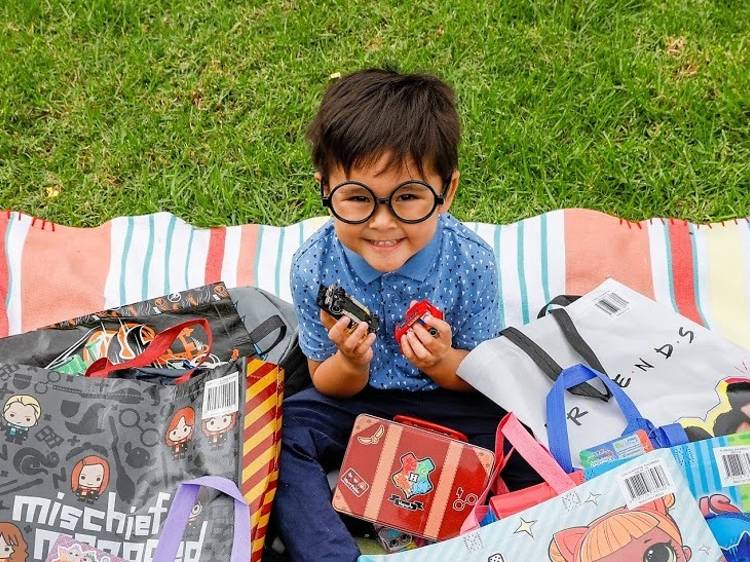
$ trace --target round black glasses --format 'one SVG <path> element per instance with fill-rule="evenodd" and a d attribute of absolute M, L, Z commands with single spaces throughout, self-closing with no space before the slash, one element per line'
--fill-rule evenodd
<path fill-rule="evenodd" d="M 409 180 L 398 185 L 388 197 L 377 197 L 370 187 L 363 183 L 353 180 L 349 180 L 336 185 L 327 197 L 324 193 L 324 186 L 321 182 L 321 198 L 323 206 L 329 208 L 334 216 L 343 222 L 350 224 L 360 224 L 368 221 L 375 213 L 379 204 L 386 204 L 397 219 L 405 223 L 413 224 L 425 221 L 433 214 L 436 208 L 444 203 L 444 195 L 450 182 L 449 180 L 444 183 L 442 195 L 438 195 L 430 185 L 420 180 Z"/>

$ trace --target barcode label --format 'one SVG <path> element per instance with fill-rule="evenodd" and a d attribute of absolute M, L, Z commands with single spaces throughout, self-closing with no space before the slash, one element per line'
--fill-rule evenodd
<path fill-rule="evenodd" d="M 750 447 L 746 446 L 739 446 L 735 447 L 718 447 L 714 449 L 715 460 L 719 470 L 722 487 L 730 487 L 750 483 Z"/>
<path fill-rule="evenodd" d="M 620 475 L 619 483 L 625 497 L 628 509 L 633 509 L 639 506 L 667 495 L 675 493 L 675 486 L 661 458 L 656 459 L 645 464 L 636 467 Z"/>
<path fill-rule="evenodd" d="M 594 305 L 600 310 L 611 316 L 618 316 L 625 312 L 629 307 L 629 302 L 614 292 L 608 292 L 594 301 Z"/>
<path fill-rule="evenodd" d="M 207 382 L 204 387 L 202 417 L 205 418 L 237 412 L 239 408 L 239 373 L 236 372 L 218 379 L 215 379 Z"/>

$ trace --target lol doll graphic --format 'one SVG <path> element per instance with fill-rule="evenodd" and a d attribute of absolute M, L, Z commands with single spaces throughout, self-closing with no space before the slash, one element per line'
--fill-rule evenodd
<path fill-rule="evenodd" d="M 13 523 L 0 522 L 0 562 L 26 562 L 28 554 L 28 546 L 20 530 Z"/>
<path fill-rule="evenodd" d="M 174 460 L 184 459 L 187 453 L 188 445 L 192 438 L 194 432 L 195 422 L 195 410 L 191 407 L 184 407 L 175 412 L 167 428 L 165 439 L 165 443 L 170 447 Z"/>
<path fill-rule="evenodd" d="M 77 462 L 72 471 L 71 476 L 71 489 L 75 493 L 79 500 L 90 504 L 97 500 L 104 492 L 109 484 L 110 470 L 109 464 L 107 460 L 97 455 L 91 455 L 85 457 Z"/>
<path fill-rule="evenodd" d="M 8 442 L 21 445 L 27 439 L 30 429 L 36 425 L 41 415 L 41 408 L 37 399 L 29 395 L 14 395 L 7 400 L 3 408 L 2 417 L 0 422 Z"/>
<path fill-rule="evenodd" d="M 691 548 L 683 544 L 681 533 L 675 521 L 669 514 L 669 510 L 674 504 L 674 495 L 670 495 L 630 510 L 624 507 L 616 509 L 595 520 L 586 527 L 575 527 L 558 532 L 553 537 L 548 550 L 549 557 L 552 562 L 687 562 L 693 557 Z"/>
<path fill-rule="evenodd" d="M 203 433 L 213 448 L 219 448 L 226 442 L 229 432 L 237 425 L 238 413 L 226 414 L 205 418 L 202 423 L 201 428 Z"/>

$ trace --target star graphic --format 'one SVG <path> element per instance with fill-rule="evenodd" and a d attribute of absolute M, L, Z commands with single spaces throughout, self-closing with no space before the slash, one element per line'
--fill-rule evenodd
<path fill-rule="evenodd" d="M 518 528 L 513 534 L 519 534 L 524 533 L 528 534 L 532 538 L 534 538 L 532 531 L 532 526 L 538 521 L 527 521 L 521 517 L 519 517 L 521 521 Z"/>
<path fill-rule="evenodd" d="M 590 492 L 588 498 L 583 502 L 586 503 L 591 503 L 596 506 L 598 506 L 598 498 L 602 496 L 604 494 L 598 494 L 594 492 Z"/>

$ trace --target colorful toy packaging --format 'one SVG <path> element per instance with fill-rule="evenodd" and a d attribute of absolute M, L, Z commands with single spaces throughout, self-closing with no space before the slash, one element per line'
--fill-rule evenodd
<path fill-rule="evenodd" d="M 212 341 L 209 351 L 208 334 L 198 327 L 188 328 L 176 338 L 172 346 L 150 366 L 160 368 L 185 369 L 195 366 L 199 360 L 214 366 L 241 357 L 252 355 L 256 352 L 251 338 L 224 284 L 217 283 L 202 287 L 83 316 L 30 332 L 0 339 L 0 360 L 9 363 L 31 365 L 68 374 L 83 374 L 97 360 L 105 358 L 114 364 L 130 361 L 144 351 L 158 333 L 172 326 L 193 318 L 203 318 L 210 326 Z"/>
<path fill-rule="evenodd" d="M 671 452 L 685 473 L 688 484 L 711 530 L 721 547 L 727 562 L 745 562 L 750 560 L 750 433 L 741 433 L 687 444 L 672 448 Z"/>

